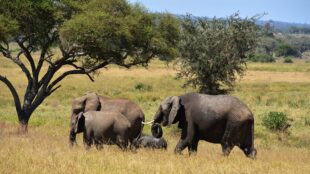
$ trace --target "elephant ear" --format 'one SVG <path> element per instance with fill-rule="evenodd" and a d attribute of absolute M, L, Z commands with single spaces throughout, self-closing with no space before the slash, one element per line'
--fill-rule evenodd
<path fill-rule="evenodd" d="M 84 107 L 84 112 L 91 111 L 97 111 L 100 106 L 99 96 L 96 93 L 92 92 L 88 92 L 90 93 L 86 93 L 86 97 L 85 98 L 84 103 L 85 109 Z"/>
<path fill-rule="evenodd" d="M 174 97 L 171 97 L 171 104 L 172 102 L 171 108 L 168 119 L 168 125 L 170 125 L 174 123 L 179 109 L 180 109 L 180 98 L 176 96 L 172 96 Z"/>
<path fill-rule="evenodd" d="M 75 123 L 74 132 L 77 133 L 81 132 L 82 130 L 83 125 L 84 127 L 85 122 L 85 118 L 83 114 L 83 112 L 80 112 L 77 117 Z"/>

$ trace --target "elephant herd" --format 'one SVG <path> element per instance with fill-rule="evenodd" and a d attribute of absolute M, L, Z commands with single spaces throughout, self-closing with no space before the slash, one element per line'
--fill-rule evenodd
<path fill-rule="evenodd" d="M 168 97 L 161 102 L 157 111 L 152 121 L 145 123 L 144 113 L 136 103 L 127 99 L 112 99 L 104 97 L 90 91 L 83 96 L 73 100 L 72 105 L 72 109 L 70 135 L 70 144 L 74 145 L 76 141 L 76 134 L 83 132 L 83 141 L 87 150 L 93 143 L 98 150 L 102 148 L 104 144 L 117 144 L 120 148 L 125 149 L 130 145 L 131 148 L 147 147 L 152 148 L 167 148 L 167 142 L 162 136 L 163 132 L 161 126 L 167 126 L 178 123 L 178 128 L 181 129 L 181 137 L 174 150 L 175 153 L 180 154 L 187 147 L 190 155 L 197 152 L 198 142 L 202 140 L 213 143 L 221 144 L 222 150 L 225 157 L 229 155 L 234 146 L 238 146 L 244 153 L 249 158 L 255 159 L 257 151 L 254 147 L 254 121 L 253 114 L 247 106 L 237 98 L 226 95 L 208 95 L 196 93 L 189 93 L 179 96 L 172 96 Z M 142 132 L 144 124 L 152 124 L 152 135 L 143 135 Z"/>

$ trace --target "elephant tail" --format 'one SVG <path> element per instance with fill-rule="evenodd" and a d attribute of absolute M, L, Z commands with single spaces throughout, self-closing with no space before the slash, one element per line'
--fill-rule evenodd
<path fill-rule="evenodd" d="M 76 145 L 76 133 L 74 131 L 70 131 L 69 140 L 70 145 L 73 146 L 74 146 L 75 143 Z"/>

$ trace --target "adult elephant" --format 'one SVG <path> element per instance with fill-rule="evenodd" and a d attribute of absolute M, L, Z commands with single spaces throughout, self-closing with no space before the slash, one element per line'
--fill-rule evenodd
<path fill-rule="evenodd" d="M 129 132 L 129 141 L 131 142 L 135 139 L 140 137 L 143 127 L 142 123 L 144 120 L 144 113 L 138 105 L 132 101 L 127 99 L 112 99 L 98 95 L 93 92 L 87 92 L 84 96 L 74 99 L 72 103 L 71 125 L 69 138 L 70 140 L 70 144 L 73 146 L 76 141 L 76 134 L 83 131 L 75 131 L 75 126 L 78 119 L 78 114 L 82 112 L 84 113 L 90 111 L 109 111 L 118 112 L 122 114 L 127 118 L 131 125 Z"/>
<path fill-rule="evenodd" d="M 227 157 L 234 146 L 239 146 L 247 156 L 253 159 L 256 157 L 256 150 L 253 143 L 254 135 L 254 120 L 253 115 L 249 108 L 237 98 L 226 95 L 207 95 L 195 93 L 188 93 L 183 95 L 168 97 L 161 103 L 157 112 L 154 117 L 154 125 L 162 123 L 163 126 L 171 125 L 178 122 L 178 127 L 182 130 L 180 139 L 175 148 L 175 153 L 182 153 L 180 152 L 188 146 L 189 154 L 196 153 L 199 140 L 205 140 L 212 143 L 220 143 L 222 147 L 223 153 Z M 153 136 L 157 137 L 156 132 L 152 129 Z M 156 127 L 157 126 L 153 126 L 155 130 Z"/>

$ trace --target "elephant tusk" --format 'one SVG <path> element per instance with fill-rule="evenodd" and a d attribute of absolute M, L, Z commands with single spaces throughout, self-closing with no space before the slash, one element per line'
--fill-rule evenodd
<path fill-rule="evenodd" d="M 153 119 L 152 121 L 146 122 L 142 121 L 142 124 L 149 124 L 149 125 L 153 123 L 154 121 Z"/>

